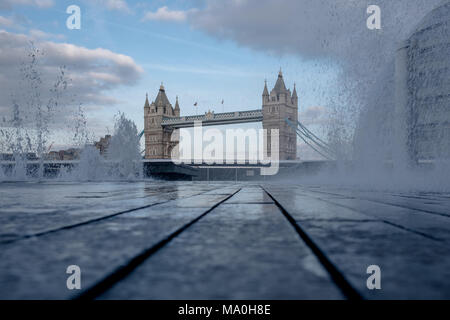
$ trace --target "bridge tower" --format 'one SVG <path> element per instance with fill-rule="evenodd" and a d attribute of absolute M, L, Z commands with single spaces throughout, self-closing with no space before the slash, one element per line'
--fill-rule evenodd
<path fill-rule="evenodd" d="M 160 88 L 155 101 L 150 104 L 147 95 L 144 107 L 144 124 L 145 146 L 145 159 L 170 159 L 172 149 L 178 142 L 171 142 L 171 136 L 173 129 L 161 125 L 163 118 L 170 118 L 179 117 L 180 113 L 180 109 L 177 96 L 175 108 L 173 108 L 166 95 L 164 86 L 161 84 Z"/>
<path fill-rule="evenodd" d="M 295 86 L 292 93 L 285 85 L 281 68 L 275 85 L 269 94 L 266 80 L 262 96 L 263 128 L 267 130 L 268 137 L 264 143 L 268 155 L 271 155 L 271 147 L 270 135 L 271 129 L 279 129 L 279 160 L 295 160 L 297 156 L 297 137 L 295 131 L 287 125 L 285 119 L 287 118 L 295 123 L 298 121 L 298 98 Z"/>

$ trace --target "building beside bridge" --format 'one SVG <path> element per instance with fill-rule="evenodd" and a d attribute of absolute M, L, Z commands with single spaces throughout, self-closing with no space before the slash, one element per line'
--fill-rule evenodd
<path fill-rule="evenodd" d="M 440 159 L 450 159 L 450 13 L 450 1 L 447 1 L 429 13 L 397 51 L 396 58 L 396 106 L 400 128 L 406 127 L 404 131 L 406 145 L 409 156 L 413 161 Z"/>
<path fill-rule="evenodd" d="M 262 97 L 262 109 L 221 113 L 208 112 L 203 115 L 185 116 L 180 116 L 180 108 L 177 96 L 174 108 L 167 97 L 164 86 L 161 84 L 159 91 L 155 100 L 150 105 L 147 94 L 144 107 L 145 159 L 170 159 L 173 148 L 177 145 L 178 141 L 171 141 L 171 135 L 176 129 L 193 127 L 196 121 L 201 121 L 203 126 L 231 124 L 253 122 L 262 122 L 263 128 L 268 130 L 279 129 L 279 160 L 296 160 L 297 146 L 296 132 L 286 123 L 286 119 L 296 123 L 298 116 L 298 98 L 295 86 L 292 92 L 286 88 L 281 69 L 275 84 L 270 93 L 265 82 Z M 264 143 L 268 156 L 271 154 L 270 133 Z"/>

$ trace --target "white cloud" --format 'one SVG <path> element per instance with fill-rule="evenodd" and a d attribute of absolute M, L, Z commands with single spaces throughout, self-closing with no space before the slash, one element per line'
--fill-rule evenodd
<path fill-rule="evenodd" d="M 39 7 L 44 8 L 52 7 L 54 5 L 54 1 L 52 0 L 20 0 L 17 2 L 31 3 Z"/>
<path fill-rule="evenodd" d="M 169 10 L 167 6 L 165 6 L 160 8 L 155 12 L 147 12 L 144 16 L 143 21 L 151 20 L 164 21 L 181 22 L 185 21 L 187 18 L 188 11 L 185 11 Z"/>
<path fill-rule="evenodd" d="M 65 39 L 65 36 L 61 34 L 55 34 L 47 33 L 43 31 L 36 29 L 31 29 L 29 32 L 30 37 L 37 40 L 52 39 L 60 40 Z"/>
<path fill-rule="evenodd" d="M 119 11 L 127 13 L 130 13 L 131 11 L 126 1 L 124 0 L 100 0 L 100 1 L 108 10 Z"/>
<path fill-rule="evenodd" d="M 363 52 L 368 53 L 382 45 L 388 45 L 397 39 L 407 35 L 415 24 L 441 0 L 378 0 L 377 4 L 381 7 L 383 33 L 372 32 L 366 28 L 366 8 L 374 1 L 368 0 L 276 0 L 242 0 L 226 1 L 206 0 L 207 5 L 202 9 L 196 11 L 189 15 L 189 21 L 193 26 L 219 38 L 230 39 L 252 48 L 282 54 L 286 53 L 300 55 L 304 57 L 317 57 L 352 58 Z M 382 50 L 376 54 L 384 54 Z"/>
<path fill-rule="evenodd" d="M 53 86 L 61 66 L 66 66 L 66 75 L 70 80 L 66 94 L 67 101 L 62 101 L 59 105 L 69 107 L 81 103 L 86 106 L 103 107 L 114 105 L 118 102 L 109 92 L 121 86 L 127 86 L 135 84 L 139 79 L 143 70 L 131 57 L 102 48 L 90 49 L 66 43 L 57 43 L 28 35 L 12 33 L 0 29 L 0 71 L 0 113 L 7 116 L 11 115 L 12 98 L 22 100 L 22 107 L 27 108 L 28 103 L 27 98 L 30 94 L 26 76 L 19 71 L 28 67 L 30 40 L 42 53 L 37 68 L 39 77 L 42 82 L 40 95 L 44 101 L 49 97 L 49 89 Z M 36 29 L 33 34 L 48 35 Z"/>
<path fill-rule="evenodd" d="M 395 52 L 401 41 L 405 40 L 427 13 L 443 0 L 376 0 L 381 9 L 381 30 L 369 30 L 366 25 L 368 5 L 373 4 L 373 0 L 242 0 L 228 1 L 206 0 L 206 6 L 188 15 L 188 21 L 193 27 L 219 39 L 231 40 L 241 46 L 279 56 L 299 56 L 303 62 L 307 61 L 325 66 L 321 74 L 333 73 L 339 69 L 336 85 L 331 87 L 327 101 L 320 100 L 320 104 L 334 110 L 344 127 L 340 132 L 350 132 L 356 127 L 356 120 L 361 110 L 368 109 L 380 109 L 387 114 L 392 112 L 394 68 Z"/>
<path fill-rule="evenodd" d="M 48 8 L 53 6 L 55 1 L 51 0 L 0 0 L 0 9 L 5 10 L 11 10 L 14 5 L 31 5 L 40 8 Z"/>
<path fill-rule="evenodd" d="M 14 23 L 13 20 L 2 16 L 0 16 L 0 27 L 9 27 L 13 26 Z"/>

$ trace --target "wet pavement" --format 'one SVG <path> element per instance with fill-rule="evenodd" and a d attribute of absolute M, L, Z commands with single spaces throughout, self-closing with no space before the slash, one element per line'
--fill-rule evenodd
<path fill-rule="evenodd" d="M 344 299 L 348 298 L 387 299 L 450 298 L 450 194 L 363 191 L 341 188 L 268 183 L 145 182 L 118 182 L 84 183 L 54 182 L 0 183 L 0 299 L 63 299 L 84 298 L 107 299 Z M 81 290 L 69 290 L 66 285 L 68 265 L 78 265 L 81 270 Z M 366 283 L 369 276 L 366 271 L 369 265 L 378 265 L 381 271 L 381 289 L 368 290 Z"/>

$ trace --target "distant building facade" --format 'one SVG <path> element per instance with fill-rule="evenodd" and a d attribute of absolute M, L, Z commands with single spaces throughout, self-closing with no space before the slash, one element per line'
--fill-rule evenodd
<path fill-rule="evenodd" d="M 396 109 L 399 118 L 405 120 L 405 138 L 409 157 L 413 160 L 450 159 L 450 2 L 446 2 L 428 14 L 409 38 L 402 45 L 397 51 L 396 62 Z"/>
<path fill-rule="evenodd" d="M 77 148 L 70 148 L 66 150 L 52 151 L 48 152 L 45 156 L 45 160 L 53 161 L 62 160 L 75 160 L 79 159 L 80 154 L 81 150 Z"/>
<path fill-rule="evenodd" d="M 97 142 L 94 142 L 94 146 L 98 149 L 100 154 L 102 155 L 106 155 L 107 150 L 109 146 L 111 138 L 112 138 L 111 135 L 105 135 L 105 137 L 99 138 L 101 139 Z"/>

